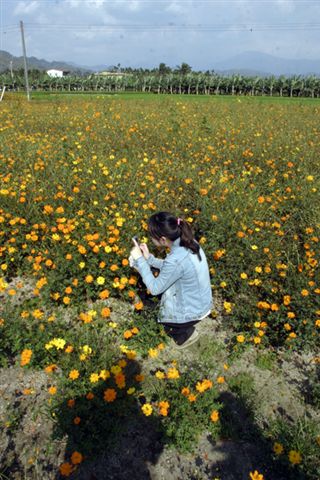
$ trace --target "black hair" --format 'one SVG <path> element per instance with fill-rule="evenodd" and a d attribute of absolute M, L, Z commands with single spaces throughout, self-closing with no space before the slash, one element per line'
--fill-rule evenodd
<path fill-rule="evenodd" d="M 196 254 L 201 262 L 200 247 L 196 241 L 190 224 L 186 221 L 168 212 L 158 212 L 151 216 L 148 221 L 148 229 L 151 236 L 159 241 L 161 237 L 165 237 L 172 241 L 174 241 L 180 237 L 180 245 L 191 250 L 193 254 Z"/>

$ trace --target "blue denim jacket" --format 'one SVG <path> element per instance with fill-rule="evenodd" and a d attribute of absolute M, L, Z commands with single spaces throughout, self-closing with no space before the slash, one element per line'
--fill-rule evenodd
<path fill-rule="evenodd" d="M 206 257 L 201 247 L 200 248 L 201 262 L 197 255 L 192 253 L 189 249 L 180 246 L 180 237 L 174 241 L 170 252 L 164 260 L 155 258 L 152 254 L 147 261 L 143 256 L 134 261 L 134 266 L 140 273 L 144 283 L 152 295 L 157 295 L 162 294 L 160 306 L 160 311 L 159 322 L 182 323 L 200 319 L 213 308 L 212 298 L 212 294 L 209 271 Z M 159 276 L 155 277 L 151 271 L 151 266 L 160 270 Z"/>

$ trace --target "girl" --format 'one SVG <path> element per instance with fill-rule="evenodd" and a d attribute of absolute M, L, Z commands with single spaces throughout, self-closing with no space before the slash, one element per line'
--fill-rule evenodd
<path fill-rule="evenodd" d="M 151 216 L 148 222 L 148 230 L 153 243 L 158 247 L 169 248 L 170 252 L 164 260 L 156 258 L 150 253 L 146 244 L 135 245 L 130 253 L 134 267 L 138 270 L 144 283 L 152 295 L 162 294 L 160 305 L 160 315 L 158 321 L 164 325 L 166 333 L 172 337 L 178 349 L 184 348 L 194 343 L 200 337 L 193 326 L 211 313 L 212 306 L 212 295 L 208 265 L 205 254 L 200 246 L 194 238 L 190 225 L 185 221 L 167 212 L 159 212 Z M 161 270 L 156 278 L 151 270 L 151 267 Z"/>

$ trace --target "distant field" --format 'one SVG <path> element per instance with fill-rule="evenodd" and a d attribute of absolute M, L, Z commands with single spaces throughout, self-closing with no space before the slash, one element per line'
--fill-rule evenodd
<path fill-rule="evenodd" d="M 29 104 L 23 95 L 6 94 L 0 108 L 0 366 L 7 370 L 46 378 L 39 388 L 48 392 L 43 408 L 61 437 L 69 437 L 60 473 L 68 477 L 83 460 L 100 453 L 101 444 L 113 445 L 125 417 L 142 418 L 163 434 L 164 444 L 191 451 L 201 432 L 211 432 L 212 439 L 227 438 L 234 433 L 223 412 L 224 405 L 221 385 L 241 397 L 244 402 L 258 395 L 246 373 L 228 373 L 229 363 L 237 366 L 237 359 L 248 351 L 259 357 L 259 365 L 273 374 L 278 353 L 310 355 L 310 369 L 320 363 L 317 354 L 320 323 L 319 245 L 320 235 L 320 182 L 319 163 L 320 141 L 320 99 L 245 97 L 162 96 L 153 94 L 33 94 Z M 172 211 L 192 224 L 197 238 L 207 254 L 216 304 L 213 316 L 219 317 L 221 331 L 226 332 L 226 341 L 217 346 L 212 332 L 186 369 L 187 363 L 157 363 L 157 356 L 165 355 L 167 339 L 149 307 L 150 297 L 140 289 L 138 275 L 127 265 L 133 233 L 149 242 L 145 224 L 150 214 L 160 210 Z M 320 432 L 304 418 L 305 429 L 287 421 L 291 411 L 277 425 L 261 425 L 265 439 L 282 445 L 269 448 L 275 465 L 290 465 L 286 479 L 319 478 L 318 450 Z M 5 414 L 6 435 L 13 435 L 25 414 L 9 408 Z M 319 409 L 319 388 L 310 372 L 311 391 L 305 396 L 315 409 Z M 34 473 L 36 467 L 26 454 L 23 465 Z M 151 362 L 147 373 L 140 374 L 145 359 Z M 53 455 L 51 473 L 58 469 L 58 457 Z M 27 381 L 23 398 L 34 393 Z M 43 450 L 43 465 L 49 462 Z M 4 474 L 13 472 L 5 465 Z"/>
<path fill-rule="evenodd" d="M 286 96 L 282 97 L 270 96 L 253 96 L 211 95 L 194 95 L 196 94 L 185 95 L 173 94 L 175 95 L 148 93 L 113 93 L 102 92 L 100 93 L 95 92 L 87 93 L 76 92 L 72 93 L 66 92 L 31 92 L 31 100 L 46 100 L 51 101 L 59 99 L 74 98 L 89 98 L 93 99 L 100 98 L 115 98 L 119 97 L 127 99 L 136 99 L 157 100 L 162 101 L 167 98 L 178 99 L 182 99 L 188 101 L 202 101 L 206 100 L 215 101 L 236 101 L 238 100 L 252 102 L 266 102 L 297 103 L 308 103 L 319 104 L 320 98 L 300 98 L 296 97 L 290 98 Z M 13 94 L 9 92 L 5 96 L 13 98 L 20 97 L 25 98 L 26 94 L 21 92 Z"/>

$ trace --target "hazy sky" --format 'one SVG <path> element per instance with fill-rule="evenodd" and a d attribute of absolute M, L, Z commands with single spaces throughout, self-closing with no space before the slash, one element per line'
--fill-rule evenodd
<path fill-rule="evenodd" d="M 320 59 L 320 0 L 174 0 L 4 0 L 0 0 L 0 49 L 17 56 L 22 54 L 19 20 L 24 21 L 27 55 L 50 60 L 62 60 L 90 66 L 102 64 L 111 65 L 119 63 L 123 66 L 137 66 L 152 67 L 164 62 L 173 67 L 185 61 L 195 69 L 211 69 L 215 62 L 249 50 L 259 51 L 281 57 L 299 59 Z"/>

